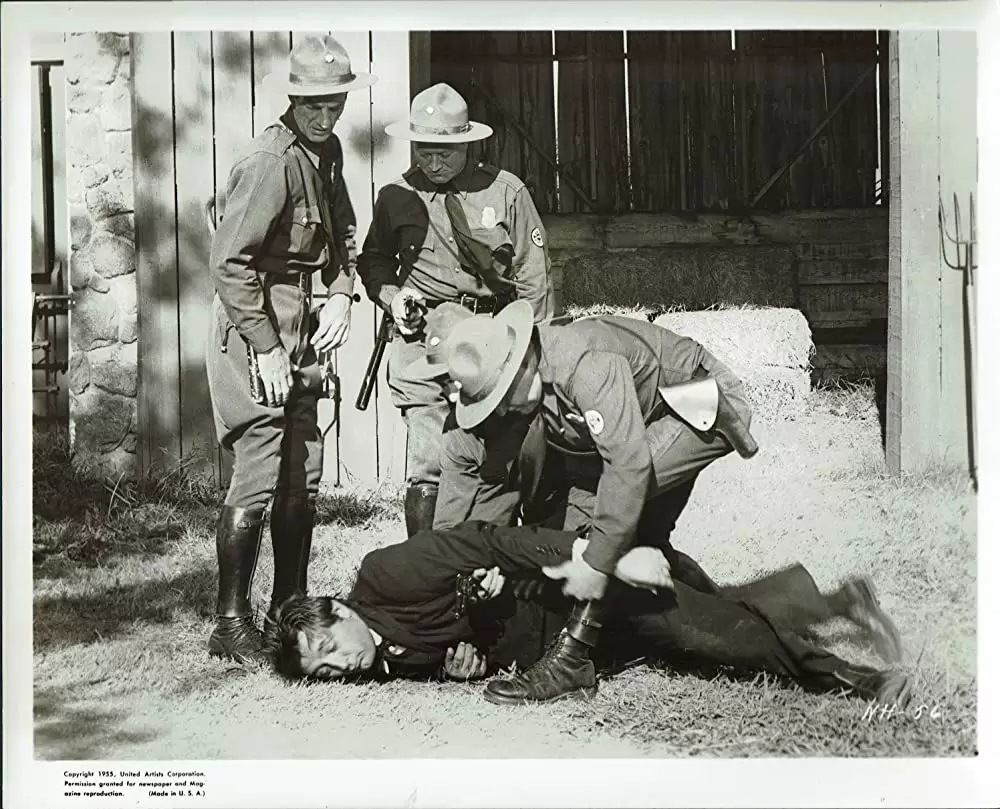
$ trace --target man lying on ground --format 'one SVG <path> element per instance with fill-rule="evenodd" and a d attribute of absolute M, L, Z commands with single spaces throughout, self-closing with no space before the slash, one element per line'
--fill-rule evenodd
<path fill-rule="evenodd" d="M 588 542 L 568 532 L 543 528 L 468 522 L 449 530 L 421 531 L 405 542 L 367 553 L 348 598 L 292 596 L 278 610 L 268 628 L 268 647 L 277 670 L 290 678 L 334 679 L 360 675 L 476 679 L 507 668 L 529 666 L 541 656 L 557 653 L 566 645 L 588 641 L 597 628 L 567 619 L 575 602 L 562 595 L 554 581 L 530 601 L 514 597 L 515 579 L 558 579 L 585 550 Z M 748 673 L 768 672 L 819 692 L 843 690 L 884 703 L 907 701 L 911 685 L 905 674 L 849 663 L 806 639 L 814 626 L 839 616 L 855 619 L 876 610 L 853 579 L 831 594 L 821 593 L 810 575 L 800 564 L 741 586 L 710 594 L 670 579 L 668 562 L 658 548 L 636 547 L 620 559 L 608 591 L 609 610 L 597 656 L 598 667 L 613 669 L 623 661 L 647 660 Z M 589 657 L 581 657 L 577 687 L 564 696 L 596 693 L 596 666 Z M 502 695 L 486 691 L 488 700 L 507 705 Z"/>

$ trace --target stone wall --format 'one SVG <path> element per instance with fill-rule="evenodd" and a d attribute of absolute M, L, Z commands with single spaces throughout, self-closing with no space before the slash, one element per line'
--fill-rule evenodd
<path fill-rule="evenodd" d="M 137 474 L 136 453 L 138 362 L 137 286 L 134 235 L 131 128 L 132 124 L 129 35 L 99 32 L 66 35 L 67 179 L 70 228 L 70 279 L 73 298 L 69 339 L 70 437 L 75 463 L 93 466 L 112 476 Z"/>

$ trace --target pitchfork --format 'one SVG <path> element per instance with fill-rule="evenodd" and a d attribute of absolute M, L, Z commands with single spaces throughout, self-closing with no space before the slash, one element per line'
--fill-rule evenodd
<path fill-rule="evenodd" d="M 974 487 L 978 489 L 977 469 L 975 452 L 976 440 L 975 396 L 976 340 L 974 273 L 978 266 L 974 255 L 977 242 L 975 197 L 970 191 L 969 200 L 969 213 L 970 225 L 967 239 L 962 228 L 962 218 L 957 193 L 953 193 L 954 221 L 954 230 L 949 232 L 943 199 L 939 196 L 939 220 L 943 255 L 947 267 L 963 272 L 964 296 L 963 304 L 967 386 L 967 414 L 970 433 L 969 440 L 969 450 L 970 470 Z"/>

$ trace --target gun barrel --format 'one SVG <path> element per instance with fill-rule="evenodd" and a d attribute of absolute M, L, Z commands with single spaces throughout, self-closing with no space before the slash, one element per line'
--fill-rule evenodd
<path fill-rule="evenodd" d="M 378 370 L 381 364 L 387 343 L 391 341 L 392 335 L 393 319 L 386 313 L 382 319 L 376 342 L 368 363 L 362 385 L 355 403 L 356 409 L 362 411 L 367 409 L 376 383 Z"/>

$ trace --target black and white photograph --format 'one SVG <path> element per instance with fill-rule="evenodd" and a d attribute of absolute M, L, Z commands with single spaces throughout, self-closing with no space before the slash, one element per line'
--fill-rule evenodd
<path fill-rule="evenodd" d="M 298 6 L 284 23 L 275 3 L 226 4 L 203 26 L 195 15 L 153 29 L 137 4 L 91 29 L 56 30 L 59 18 L 22 32 L 20 153 L 4 145 L 5 319 L 27 334 L 27 266 L 31 288 L 30 392 L 5 381 L 4 402 L 19 396 L 24 420 L 4 419 L 5 433 L 19 432 L 31 478 L 19 482 L 24 533 L 10 530 L 5 476 L 4 569 L 24 592 L 21 713 L 26 765 L 59 762 L 43 790 L 68 806 L 228 806 L 212 764 L 300 762 L 366 761 L 494 762 L 489 781 L 517 781 L 518 760 L 544 760 L 549 779 L 573 763 L 861 760 L 973 763 L 981 753 L 982 622 L 979 486 L 990 481 L 980 371 L 982 246 L 992 225 L 981 200 L 983 20 L 994 3 L 846 3 L 884 8 L 881 16 L 828 15 L 813 25 L 799 3 L 654 4 L 571 4 L 429 3 L 405 3 L 397 26 L 383 5 L 326 3 Z M 960 7 L 952 23 L 892 23 L 884 6 Z M 6 257 L 10 203 L 31 230 L 22 262 Z M 672 6 L 760 7 L 695 25 Z M 309 805 L 360 806 L 328 784 Z M 602 800 L 575 777 L 563 805 Z M 247 791 L 286 807 L 293 798 L 262 782 Z M 643 806 L 679 800 L 664 781 Z M 28 375 L 26 346 L 4 357 Z M 781 794 L 801 807 L 818 796 Z"/>

